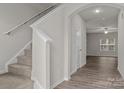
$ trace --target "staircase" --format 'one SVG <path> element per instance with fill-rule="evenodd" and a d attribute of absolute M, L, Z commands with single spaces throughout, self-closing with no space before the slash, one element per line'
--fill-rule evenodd
<path fill-rule="evenodd" d="M 32 64 L 32 50 L 30 49 L 25 49 L 24 51 L 24 55 L 18 56 L 17 59 L 17 63 L 11 64 L 8 66 L 8 72 L 4 74 L 0 75 L 0 89 L 29 89 L 33 88 L 33 83 L 31 79 L 31 74 L 32 66 L 31 68 Z"/>
<path fill-rule="evenodd" d="M 32 89 L 33 87 L 33 81 L 31 79 L 32 63 L 32 50 L 31 48 L 29 49 L 25 49 L 24 51 L 24 55 L 18 56 L 17 59 L 17 63 L 9 64 L 8 67 L 8 72 L 3 74 L 0 74 L 0 89 Z M 11 32 L 16 31 L 17 27 L 18 28 L 22 29 L 20 28 L 23 27 L 25 25 L 29 26 L 30 25 L 40 18 L 44 16 L 60 5 L 62 4 L 56 4 L 43 11 L 38 14 L 25 22 L 24 23 L 19 25 L 20 26 L 17 26 L 13 29 L 6 33 L 4 34 L 9 35 L 11 35 Z"/>

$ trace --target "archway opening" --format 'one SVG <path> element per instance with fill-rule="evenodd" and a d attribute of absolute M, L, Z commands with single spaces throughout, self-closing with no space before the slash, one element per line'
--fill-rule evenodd
<path fill-rule="evenodd" d="M 75 51 L 76 56 L 73 55 L 72 52 L 72 51 L 70 53 L 71 57 L 69 62 L 69 66 L 67 66 L 71 68 L 69 68 L 70 72 L 69 70 L 70 77 L 72 73 L 76 72 L 78 68 L 82 67 L 83 66 L 78 64 L 80 64 L 79 59 L 80 60 L 82 59 L 76 57 L 79 57 L 80 53 L 78 53 L 81 51 L 83 51 L 83 47 L 81 50 L 80 48 L 81 47 L 77 46 L 81 44 L 78 42 L 79 44 L 75 43 L 72 42 L 75 42 L 73 40 L 75 39 L 71 36 L 72 37 L 68 39 L 71 39 L 71 43 L 70 46 L 73 46 L 69 48 L 71 49 L 69 50 L 73 50 L 73 54 L 74 52 Z M 89 4 L 84 6 L 83 4 L 83 7 L 79 8 L 77 11 L 73 12 L 70 16 L 71 22 L 75 20 L 71 20 L 74 18 L 78 16 L 77 20 L 78 19 L 79 21 L 80 17 L 79 19 L 79 13 L 81 13 L 81 11 L 85 10 L 87 8 L 95 6 L 103 6 L 112 7 L 118 10 L 119 11 L 120 11 L 122 7 L 119 6 L 121 5 L 115 4 Z M 71 32 L 71 35 L 75 36 L 74 35 L 72 32 L 72 29 L 73 31 L 75 27 L 76 32 L 75 34 L 78 38 L 80 35 L 79 36 L 80 31 L 78 33 L 78 30 L 80 30 L 80 25 L 81 26 L 78 22 L 75 24 L 78 24 L 78 26 L 74 24 L 73 23 L 73 27 L 71 24 L 71 31 L 70 30 L 69 35 L 70 33 Z M 100 27 L 103 29 L 104 33 L 102 34 L 108 34 L 108 30 L 110 30 L 110 28 L 105 26 L 106 27 L 102 28 L 104 26 Z M 76 63 L 78 61 L 78 62 L 76 66 L 71 64 L 72 60 L 74 59 L 74 56 L 75 58 Z M 72 48 L 74 48 L 74 46 L 73 47 L 74 43 L 76 46 L 75 47 L 79 47 L 78 48 L 77 51 Z M 111 27 L 111 30 L 112 28 L 117 30 L 118 29 L 118 23 L 117 25 L 116 27 Z M 110 47 L 110 51 L 111 50 L 114 50 L 116 48 L 112 48 L 112 49 Z M 94 11 L 98 13 L 100 11 L 98 10 Z M 115 42 L 115 39 L 112 39 L 112 42 Z M 117 50 L 117 56 L 118 54 L 118 48 Z M 116 61 L 119 59 L 114 60 Z M 104 19 L 105 18 L 101 19 L 104 20 Z M 118 22 L 118 21 L 117 19 L 117 24 Z M 100 39 L 99 43 L 101 41 Z M 107 48 L 108 50 L 109 48 L 109 47 Z M 87 51 L 83 52 L 85 53 Z M 86 62 L 84 61 L 83 61 L 84 63 Z M 74 68 L 74 70 L 71 69 Z M 118 41 L 118 36 L 117 39 Z M 76 38 L 75 41 L 76 43 Z M 83 43 L 85 44 L 84 41 Z M 100 47 L 99 50 L 101 49 Z M 79 52 L 77 53 L 78 50 Z M 83 57 L 85 58 L 86 56 Z M 107 29 L 107 33 L 106 31 Z M 106 42 L 108 42 L 107 40 Z M 85 54 L 83 54 L 85 55 L 87 54 Z M 71 59 L 72 57 L 73 59 Z M 77 58 L 78 60 L 76 60 Z M 73 45 L 72 44 L 73 43 Z"/>

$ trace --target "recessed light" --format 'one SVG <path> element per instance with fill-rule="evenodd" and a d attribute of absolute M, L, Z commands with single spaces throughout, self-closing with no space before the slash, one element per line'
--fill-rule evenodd
<path fill-rule="evenodd" d="M 104 34 L 108 34 L 108 31 L 104 31 Z"/>
<path fill-rule="evenodd" d="M 97 9 L 96 8 L 95 13 L 100 13 L 100 11 L 101 10 Z"/>

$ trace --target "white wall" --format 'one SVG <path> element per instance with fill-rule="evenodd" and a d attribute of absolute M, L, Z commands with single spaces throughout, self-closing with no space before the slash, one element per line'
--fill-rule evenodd
<path fill-rule="evenodd" d="M 45 5 L 41 4 L 42 5 L 38 4 L 0 4 L 0 21 L 1 19 L 0 24 L 0 33 L 10 30 L 11 28 L 23 22 L 26 22 L 24 21 L 35 15 L 39 12 L 44 10 L 45 9 L 51 5 L 49 4 L 43 4 Z"/>
<path fill-rule="evenodd" d="M 51 51 L 50 49 L 51 54 L 50 67 L 50 72 L 51 88 L 55 87 L 58 84 L 64 80 L 64 21 L 63 8 L 59 8 L 61 7 L 58 8 L 54 10 L 50 13 L 39 20 L 35 23 L 32 25 L 36 26 L 36 28 L 40 30 L 40 29 L 52 39 L 51 46 Z"/>
<path fill-rule="evenodd" d="M 119 24 L 118 25 L 119 29 L 118 34 L 118 41 L 119 39 L 118 44 L 118 68 L 120 72 L 124 79 L 124 10 L 121 10 L 118 18 L 119 19 L 118 22 Z"/>
<path fill-rule="evenodd" d="M 90 56 L 112 56 L 117 57 L 118 55 L 118 48 L 117 50 L 118 46 L 118 33 L 116 32 L 112 32 L 114 33 L 103 34 L 105 33 L 87 33 L 87 55 Z M 116 46 L 115 51 L 100 51 L 100 39 L 108 39 L 106 38 L 111 39 L 115 39 L 116 41 L 115 40 L 116 45 L 115 48 Z"/>
<path fill-rule="evenodd" d="M 1 35 L 2 33 L 6 32 L 12 28 L 23 22 L 31 17 L 35 15 L 40 11 L 42 11 L 48 7 L 49 5 L 50 4 L 46 5 L 42 5 L 44 6 L 37 4 L 0 4 L 0 69 L 0 73 L 4 72 L 5 68 L 4 68 L 6 63 L 14 56 L 18 53 L 20 49 L 21 50 L 31 39 L 31 35 L 32 31 L 30 27 L 28 26 L 30 25 L 26 25 L 20 28 L 21 29 L 17 29 L 9 36 L 5 35 Z"/>
<path fill-rule="evenodd" d="M 86 36 L 86 30 L 85 23 L 82 18 L 78 15 L 73 15 L 71 23 L 72 24 L 71 27 L 72 32 L 71 33 L 71 59 L 70 63 L 71 61 L 70 66 L 70 72 L 71 74 L 75 72 L 75 71 L 86 63 L 86 59 L 85 61 L 86 55 L 86 48 L 85 44 L 86 40 L 85 42 L 86 38 L 85 40 Z M 83 51 L 80 51 L 81 50 Z"/>

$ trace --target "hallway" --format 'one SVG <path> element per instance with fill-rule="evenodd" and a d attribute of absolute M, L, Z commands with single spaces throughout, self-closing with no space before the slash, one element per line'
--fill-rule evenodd
<path fill-rule="evenodd" d="M 106 89 L 113 88 L 124 88 L 124 82 L 121 78 L 121 76 L 118 70 L 117 69 L 117 58 L 111 57 L 89 57 L 91 56 L 87 57 L 87 63 L 84 67 L 80 68 L 77 72 L 73 74 L 71 80 L 62 82 L 61 84 L 56 87 L 56 89 L 101 89 L 108 88 Z"/>

